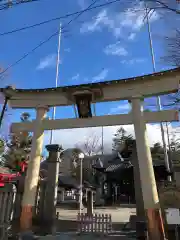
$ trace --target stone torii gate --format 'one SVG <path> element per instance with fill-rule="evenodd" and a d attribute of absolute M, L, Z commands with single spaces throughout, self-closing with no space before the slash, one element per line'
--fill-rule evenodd
<path fill-rule="evenodd" d="M 134 124 L 136 140 L 139 170 L 144 206 L 148 221 L 149 239 L 164 239 L 164 230 L 162 222 L 159 202 L 157 190 L 152 163 L 150 148 L 148 143 L 145 123 L 165 121 L 165 122 L 178 121 L 178 115 L 176 111 L 172 110 L 152 112 L 143 112 L 142 107 L 142 103 L 144 98 L 158 95 L 177 92 L 179 88 L 180 72 L 180 67 L 172 70 L 157 73 L 134 78 L 82 85 L 43 89 L 1 89 L 5 96 L 11 96 L 9 102 L 12 108 L 17 109 L 36 109 L 36 118 L 33 122 L 19 123 L 13 123 L 11 127 L 11 132 L 17 132 L 28 131 L 33 132 L 33 137 L 31 153 L 31 160 L 28 167 L 22 206 L 21 221 L 22 219 L 24 229 L 31 229 L 32 211 L 35 201 L 35 197 L 38 181 L 40 165 L 40 159 L 43 142 L 43 130 L 80 128 L 89 127 L 108 126 L 128 124 Z M 91 105 L 98 102 L 120 101 L 118 100 L 128 100 L 131 104 L 132 109 L 129 114 L 106 116 L 93 116 L 91 109 Z M 47 120 L 46 115 L 48 108 L 56 106 L 71 106 L 76 107 L 76 115 L 78 109 L 79 118 L 55 120 Z"/>

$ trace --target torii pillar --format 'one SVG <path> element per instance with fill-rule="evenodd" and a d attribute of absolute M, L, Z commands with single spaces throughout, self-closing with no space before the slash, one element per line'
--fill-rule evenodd
<path fill-rule="evenodd" d="M 36 109 L 36 119 L 34 123 L 34 128 L 32 142 L 31 152 L 30 156 L 30 160 L 28 164 L 27 172 L 25 180 L 24 191 L 22 203 L 22 208 L 20 220 L 20 228 L 22 232 L 32 231 L 32 219 L 36 196 L 39 177 L 40 164 L 42 151 L 43 143 L 43 137 L 44 129 L 42 129 L 42 120 L 45 119 L 48 108 L 45 106 L 38 106 Z"/>
<path fill-rule="evenodd" d="M 165 235 L 160 206 L 157 189 L 154 172 L 151 154 L 149 145 L 147 137 L 147 133 L 146 126 L 143 115 L 142 103 L 141 96 L 133 97 L 131 101 L 132 111 L 132 115 L 135 133 L 136 139 L 137 154 L 138 156 L 139 168 L 141 184 L 143 197 L 145 212 L 147 217 L 148 231 L 149 240 L 165 240 Z"/>

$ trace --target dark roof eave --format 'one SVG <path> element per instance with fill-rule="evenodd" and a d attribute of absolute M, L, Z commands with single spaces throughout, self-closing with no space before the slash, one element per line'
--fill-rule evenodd
<path fill-rule="evenodd" d="M 105 171 L 107 169 L 104 167 L 100 167 L 96 166 L 98 167 L 94 166 L 93 165 L 93 169 L 100 171 Z"/>
<path fill-rule="evenodd" d="M 174 72 L 180 72 L 180 67 L 179 67 L 177 68 L 176 68 L 168 70 L 146 75 L 123 79 L 113 80 L 103 82 L 93 83 L 79 85 L 69 86 L 60 87 L 56 88 L 52 88 L 36 89 L 15 89 L 14 91 L 18 93 L 23 92 L 30 92 L 28 93 L 35 92 L 51 92 L 55 91 L 59 89 L 66 91 L 68 89 L 74 89 L 78 88 L 78 89 L 82 87 L 99 87 L 99 85 L 105 86 L 105 85 L 121 83 L 127 83 L 131 81 L 140 80 L 145 80 L 146 78 L 160 76 L 167 75 Z M 0 92 L 2 92 L 6 89 L 4 88 L 0 88 Z"/>

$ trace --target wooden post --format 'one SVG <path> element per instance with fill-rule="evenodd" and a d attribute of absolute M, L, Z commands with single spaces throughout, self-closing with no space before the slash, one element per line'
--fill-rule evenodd
<path fill-rule="evenodd" d="M 37 189 L 39 177 L 40 163 L 43 144 L 43 135 L 44 131 L 42 128 L 42 120 L 46 117 L 47 107 L 38 106 L 37 110 L 37 114 L 35 122 L 32 144 L 31 151 L 30 160 L 28 164 L 27 173 L 25 180 L 24 193 L 23 192 L 22 208 L 20 220 L 20 227 L 22 232 L 30 231 L 32 230 L 32 226 L 33 210 L 35 203 Z"/>
<path fill-rule="evenodd" d="M 92 216 L 93 214 L 93 194 L 92 190 L 88 190 L 87 193 L 87 214 L 88 216 Z"/>
<path fill-rule="evenodd" d="M 44 220 L 45 208 L 45 203 L 44 205 L 45 201 L 46 193 L 47 180 L 45 179 L 44 179 L 40 181 L 40 189 L 39 200 L 39 204 L 38 202 L 39 206 L 39 212 L 38 216 L 40 221 L 43 221 Z"/>
<path fill-rule="evenodd" d="M 145 122 L 144 120 L 142 107 L 140 98 L 139 96 L 132 99 L 132 115 L 134 126 L 136 139 L 136 143 L 138 159 L 140 175 L 142 191 L 143 195 L 144 206 L 147 218 L 148 226 L 148 232 L 149 240 L 165 240 L 165 233 L 162 218 L 159 200 L 154 173 L 151 154 L 150 149 L 147 138 L 147 134 Z"/>

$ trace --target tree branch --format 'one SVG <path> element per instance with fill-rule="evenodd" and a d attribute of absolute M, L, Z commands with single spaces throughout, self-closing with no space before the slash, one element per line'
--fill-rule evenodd
<path fill-rule="evenodd" d="M 86 138 L 84 142 L 77 144 L 76 145 L 77 148 L 79 148 L 88 155 L 91 156 L 91 155 L 99 153 L 102 148 L 102 147 L 99 141 L 100 141 L 100 137 L 93 133 L 91 134 Z"/>
<path fill-rule="evenodd" d="M 173 8 L 169 6 L 165 3 L 161 1 L 157 0 L 148 0 L 151 2 L 155 2 L 162 6 L 164 8 L 176 13 L 176 14 L 180 14 L 180 10 L 176 9 Z"/>

